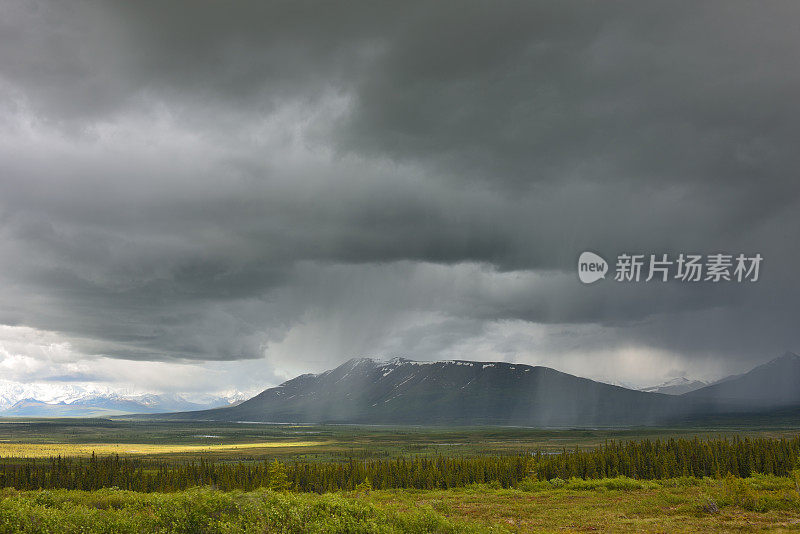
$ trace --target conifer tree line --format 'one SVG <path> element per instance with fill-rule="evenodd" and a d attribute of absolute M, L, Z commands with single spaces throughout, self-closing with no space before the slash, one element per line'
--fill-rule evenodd
<path fill-rule="evenodd" d="M 308 492 L 323 492 L 354 489 L 366 486 L 377 489 L 401 488 L 444 489 L 478 483 L 490 483 L 513 488 L 526 479 L 544 480 L 578 478 L 588 479 L 624 476 L 636 479 L 657 479 L 689 476 L 700 477 L 749 476 L 756 473 L 787 476 L 800 460 L 800 436 L 791 439 L 749 438 L 647 440 L 626 442 L 609 442 L 592 450 L 563 450 L 557 453 L 533 452 L 505 456 L 425 457 L 361 460 L 331 463 L 317 462 L 216 462 L 202 458 L 183 462 L 153 461 L 116 456 L 80 458 L 20 459 L 6 458 L 0 460 L 0 486 L 21 489 L 68 489 L 91 490 L 109 487 L 145 492 L 182 490 L 195 486 L 209 486 L 223 490 L 250 490 L 261 487 Z"/>

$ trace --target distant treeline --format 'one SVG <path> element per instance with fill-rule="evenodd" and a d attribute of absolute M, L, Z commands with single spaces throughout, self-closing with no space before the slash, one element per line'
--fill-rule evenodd
<path fill-rule="evenodd" d="M 250 490 L 260 487 L 310 492 L 321 492 L 371 487 L 376 489 L 407 488 L 429 489 L 459 487 L 475 483 L 489 483 L 512 488 L 527 479 L 544 480 L 578 478 L 588 479 L 624 476 L 636 479 L 653 479 L 683 477 L 725 477 L 728 473 L 744 478 L 756 473 L 787 476 L 796 465 L 800 456 L 800 439 L 738 438 L 730 439 L 671 439 L 663 441 L 610 442 L 593 450 L 564 450 L 556 454 L 538 451 L 517 455 L 461 457 L 424 457 L 351 461 L 335 463 L 294 462 L 290 463 L 270 462 L 239 463 L 215 462 L 204 459 L 179 463 L 143 460 L 127 457 L 54 458 L 34 460 L 0 459 L 0 486 L 21 489 L 48 489 L 57 488 L 91 490 L 107 487 L 146 492 L 183 490 L 195 486 L 209 486 L 225 490 Z"/>

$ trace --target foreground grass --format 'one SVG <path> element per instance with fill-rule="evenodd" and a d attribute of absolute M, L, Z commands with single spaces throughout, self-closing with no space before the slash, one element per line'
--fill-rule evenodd
<path fill-rule="evenodd" d="M 700 480 L 692 478 L 642 482 L 623 478 L 616 479 L 533 482 L 514 490 L 490 489 L 481 486 L 443 491 L 399 491 L 373 492 L 369 498 L 376 504 L 402 510 L 410 510 L 426 505 L 446 517 L 466 519 L 483 526 L 490 526 L 511 532 L 554 532 L 599 531 L 622 532 L 707 532 L 758 531 L 781 532 L 800 531 L 800 496 L 789 479 L 774 477 L 753 477 L 752 479 Z"/>
<path fill-rule="evenodd" d="M 87 492 L 61 490 L 20 492 L 9 490 L 0 491 L 0 532 L 205 532 L 209 533 L 258 532 L 562 532 L 595 530 L 621 532 L 665 532 L 800 531 L 800 497 L 793 481 L 787 478 L 758 476 L 747 479 L 699 480 L 691 478 L 644 482 L 621 479 L 526 482 L 516 489 L 496 489 L 484 485 L 440 491 L 402 490 L 348 492 L 323 495 L 267 492 L 222 492 L 201 488 L 170 494 L 144 494 L 111 489 Z"/>
<path fill-rule="evenodd" d="M 182 533 L 299 532 L 404 533 L 441 532 L 492 532 L 484 526 L 446 518 L 429 507 L 401 512 L 391 507 L 381 507 L 361 499 L 335 494 L 326 495 L 279 493 L 266 490 L 251 492 L 222 492 L 198 488 L 188 491 L 169 494 L 145 494 L 109 489 L 87 492 L 65 490 L 20 492 L 4 490 L 0 499 L 0 532 L 51 533 L 131 533 L 154 532 Z"/>

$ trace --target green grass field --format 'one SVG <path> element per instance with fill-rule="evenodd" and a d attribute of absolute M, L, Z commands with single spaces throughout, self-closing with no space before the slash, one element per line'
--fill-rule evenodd
<path fill-rule="evenodd" d="M 58 490 L 19 492 L 7 489 L 0 492 L 0 532 L 170 532 L 193 533 L 272 532 L 573 532 L 600 531 L 623 532 L 713 532 L 800 531 L 800 496 L 790 479 L 758 476 L 750 479 L 708 480 L 684 479 L 642 482 L 625 479 L 609 479 L 589 481 L 533 482 L 518 489 L 500 489 L 484 486 L 434 491 L 405 490 L 341 492 L 321 495 L 272 492 L 267 490 L 248 492 L 223 492 L 200 488 L 171 494 L 157 493 L 143 494 L 110 489 L 88 492 Z"/>

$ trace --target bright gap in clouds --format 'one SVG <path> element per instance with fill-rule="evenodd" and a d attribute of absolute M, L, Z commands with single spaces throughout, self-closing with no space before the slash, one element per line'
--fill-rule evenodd
<path fill-rule="evenodd" d="M 45 402 L 67 401 L 86 394 L 116 394 L 129 396 L 150 393 L 181 393 L 189 400 L 211 396 L 232 396 L 238 393 L 251 395 L 261 391 L 262 387 L 252 381 L 242 380 L 247 375 L 258 377 L 258 366 L 248 362 L 241 362 L 241 367 L 251 366 L 256 369 L 226 369 L 212 363 L 194 362 L 135 361 L 82 354 L 73 350 L 71 342 L 56 333 L 37 330 L 28 327 L 0 326 L 0 403 L 4 409 L 20 399 L 31 398 Z"/>

